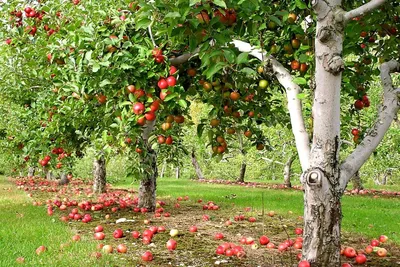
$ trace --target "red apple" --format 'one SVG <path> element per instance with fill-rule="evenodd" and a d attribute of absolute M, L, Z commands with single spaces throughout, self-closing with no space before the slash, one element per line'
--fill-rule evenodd
<path fill-rule="evenodd" d="M 73 241 L 80 241 L 81 237 L 78 235 L 74 235 L 72 238 Z"/>
<path fill-rule="evenodd" d="M 300 262 L 299 261 L 298 267 L 310 267 L 311 266 L 309 262 L 305 260 L 304 260 Z"/>
<path fill-rule="evenodd" d="M 377 239 L 373 239 L 370 243 L 371 246 L 373 247 L 377 247 L 381 244 L 380 243 Z"/>
<path fill-rule="evenodd" d="M 132 234 L 132 236 L 134 239 L 138 239 L 140 237 L 140 233 L 137 231 L 133 231 Z"/>
<path fill-rule="evenodd" d="M 197 232 L 198 229 L 197 226 L 191 226 L 189 229 L 189 231 L 193 233 L 196 232 Z"/>
<path fill-rule="evenodd" d="M 379 248 L 377 251 L 377 255 L 380 257 L 386 257 L 387 253 L 387 250 L 384 248 Z"/>
<path fill-rule="evenodd" d="M 113 233 L 113 237 L 116 238 L 122 238 L 123 236 L 123 231 L 120 229 L 116 229 Z"/>
<path fill-rule="evenodd" d="M 125 244 L 119 244 L 117 247 L 117 251 L 120 253 L 125 253 L 127 252 L 127 248 Z"/>
<path fill-rule="evenodd" d="M 360 254 L 356 256 L 355 260 L 357 264 L 365 264 L 367 260 L 367 258 L 364 254 Z"/>
<path fill-rule="evenodd" d="M 42 245 L 43 246 L 39 246 L 36 250 L 36 254 L 39 255 L 47 250 L 47 248 L 46 247 Z"/>
<path fill-rule="evenodd" d="M 99 225 L 95 227 L 95 231 L 96 233 L 99 232 L 103 232 L 104 229 L 103 226 Z"/>
<path fill-rule="evenodd" d="M 215 239 L 220 240 L 222 240 L 224 237 L 225 236 L 221 233 L 216 233 L 215 235 Z"/>
<path fill-rule="evenodd" d="M 171 251 L 176 249 L 177 245 L 177 242 L 175 240 L 171 239 L 169 240 L 168 240 L 166 245 L 167 249 Z"/>
<path fill-rule="evenodd" d="M 344 251 L 344 256 L 346 256 L 348 258 L 352 258 L 356 257 L 356 252 L 354 248 L 350 247 L 346 247 Z"/>
<path fill-rule="evenodd" d="M 389 238 L 385 235 L 381 235 L 379 238 L 379 241 L 382 243 L 386 243 L 386 242 L 388 239 Z"/>
<path fill-rule="evenodd" d="M 259 239 L 260 245 L 267 245 L 270 241 L 268 237 L 266 236 L 261 236 Z"/>
<path fill-rule="evenodd" d="M 141 257 L 143 261 L 152 261 L 153 259 L 153 254 L 149 251 L 147 251 L 143 253 Z"/>

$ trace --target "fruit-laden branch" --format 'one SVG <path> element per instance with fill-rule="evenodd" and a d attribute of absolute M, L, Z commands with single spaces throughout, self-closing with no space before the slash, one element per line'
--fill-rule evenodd
<path fill-rule="evenodd" d="M 302 111 L 302 105 L 301 100 L 299 100 L 297 96 L 301 91 L 301 87 L 293 82 L 293 78 L 286 68 L 272 56 L 267 57 L 266 53 L 252 46 L 248 43 L 238 40 L 234 40 L 231 42 L 240 52 L 247 52 L 254 57 L 258 58 L 261 61 L 266 61 L 270 63 L 275 74 L 279 82 L 286 90 L 288 104 L 288 108 L 291 120 L 292 129 L 296 142 L 296 146 L 303 171 L 307 170 L 309 165 L 310 142 L 308 134 L 305 127 Z M 184 54 L 175 58 L 170 58 L 169 60 L 172 65 L 179 65 L 187 62 L 190 58 L 198 53 L 200 49 L 198 48 L 191 53 Z"/>
<path fill-rule="evenodd" d="M 383 98 L 383 102 L 378 111 L 377 119 L 363 140 L 341 165 L 340 168 L 340 186 L 343 191 L 345 189 L 349 181 L 356 171 L 364 164 L 382 140 L 384 136 L 398 112 L 400 107 L 400 89 L 393 88 L 393 83 L 391 77 L 391 73 L 400 71 L 400 63 L 393 60 L 382 64 L 380 68 L 381 74 L 380 75 L 384 92 Z"/>
<path fill-rule="evenodd" d="M 344 16 L 345 21 L 348 21 L 356 17 L 361 16 L 372 11 L 376 9 L 380 6 L 384 4 L 387 1 L 385 0 L 371 0 L 371 1 L 357 8 L 352 10 L 345 13 Z"/>
<path fill-rule="evenodd" d="M 285 67 L 272 56 L 268 57 L 265 52 L 255 48 L 248 43 L 239 40 L 235 40 L 230 43 L 234 44 L 237 49 L 242 52 L 246 52 L 262 61 L 268 61 L 272 66 L 273 72 L 280 83 L 285 89 L 287 94 L 288 106 L 291 121 L 292 129 L 296 142 L 296 146 L 303 171 L 307 170 L 309 166 L 310 143 L 308 134 L 305 127 L 302 111 L 302 105 L 301 100 L 297 97 L 301 90 L 300 86 L 293 82 L 293 77 Z"/>

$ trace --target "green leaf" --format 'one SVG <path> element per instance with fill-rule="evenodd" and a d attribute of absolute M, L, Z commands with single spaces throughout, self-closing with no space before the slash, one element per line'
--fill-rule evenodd
<path fill-rule="evenodd" d="M 107 79 L 106 79 L 104 80 L 101 82 L 100 82 L 99 86 L 102 87 L 103 87 L 110 84 L 115 84 Z"/>
<path fill-rule="evenodd" d="M 197 127 L 197 136 L 200 138 L 202 135 L 204 130 L 205 124 L 201 123 L 203 124 L 199 124 Z"/>
<path fill-rule="evenodd" d="M 282 22 L 278 17 L 274 16 L 269 16 L 269 19 L 277 24 L 277 25 L 282 26 Z"/>
<path fill-rule="evenodd" d="M 86 60 L 89 61 L 91 60 L 91 56 L 93 52 L 91 49 L 90 51 L 86 52 L 85 57 Z"/>
<path fill-rule="evenodd" d="M 307 84 L 307 80 L 305 78 L 299 77 L 297 77 L 293 79 L 293 82 L 299 85 L 303 85 Z"/>
<path fill-rule="evenodd" d="M 169 94 L 165 99 L 164 102 L 166 102 L 170 101 L 170 100 L 175 98 L 179 96 L 178 95 L 177 93 L 171 93 L 173 94 Z"/>
<path fill-rule="evenodd" d="M 232 64 L 233 63 L 235 62 L 235 53 L 233 51 L 226 49 L 223 50 L 224 55 L 228 62 Z"/>
<path fill-rule="evenodd" d="M 218 6 L 225 8 L 227 8 L 225 1 L 221 0 L 214 0 L 213 3 Z"/>
<path fill-rule="evenodd" d="M 145 29 L 151 24 L 151 20 L 146 18 L 144 18 L 142 19 L 138 21 L 137 20 L 136 27 L 138 29 Z"/>
<path fill-rule="evenodd" d="M 179 12 L 170 12 L 166 14 L 165 17 L 166 18 L 177 18 L 181 17 L 181 16 Z"/>
<path fill-rule="evenodd" d="M 199 0 L 190 0 L 190 2 L 189 6 L 193 6 L 199 2 Z"/>
<path fill-rule="evenodd" d="M 305 1 L 299 0 L 295 0 L 296 6 L 300 9 L 306 9 L 307 7 L 307 5 L 303 2 Z"/>
<path fill-rule="evenodd" d="M 239 64 L 248 63 L 248 57 L 249 53 L 247 52 L 243 53 L 241 53 L 237 58 L 236 60 L 238 65 Z"/>
<path fill-rule="evenodd" d="M 100 69 L 100 65 L 96 62 L 94 62 L 92 68 L 92 72 L 96 72 Z"/>
<path fill-rule="evenodd" d="M 187 107 L 187 102 L 183 99 L 179 99 L 178 104 L 182 107 L 186 109 Z"/>
<path fill-rule="evenodd" d="M 223 62 L 219 62 L 216 64 L 211 65 L 206 71 L 205 71 L 202 73 L 206 75 L 207 79 L 211 79 L 211 77 L 222 69 L 227 66 L 227 64 Z"/>

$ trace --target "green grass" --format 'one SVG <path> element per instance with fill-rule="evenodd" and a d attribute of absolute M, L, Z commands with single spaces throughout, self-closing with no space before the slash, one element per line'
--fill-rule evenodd
<path fill-rule="evenodd" d="M 72 242 L 71 238 L 76 233 L 69 227 L 68 227 L 56 217 L 46 216 L 46 206 L 33 206 L 30 199 L 25 192 L 17 190 L 13 186 L 12 191 L 4 190 L 11 187 L 11 186 L 2 175 L 0 178 L 0 267 L 13 266 L 19 266 L 16 262 L 16 258 L 21 257 L 25 258 L 25 266 L 87 266 L 90 264 L 98 266 L 106 266 L 112 257 L 104 255 L 101 259 L 95 259 L 89 255 L 96 250 L 96 245 L 93 241 L 85 240 L 86 237 L 82 237 L 82 241 L 78 242 Z M 35 252 L 37 247 L 43 245 L 47 247 L 47 251 L 39 256 Z M 70 244 L 63 249 L 59 248 L 61 244 Z"/>
<path fill-rule="evenodd" d="M 262 210 L 262 200 L 264 196 L 264 207 L 266 211 L 273 210 L 285 216 L 292 216 L 298 217 L 303 215 L 303 195 L 301 191 L 289 190 L 273 190 L 257 188 L 251 188 L 239 186 L 230 186 L 215 184 L 208 184 L 185 180 L 168 179 L 164 178 L 158 180 L 157 195 L 161 198 L 170 198 L 174 199 L 180 196 L 188 195 L 193 199 L 197 199 L 210 200 L 214 201 L 223 208 L 229 208 L 233 204 L 239 207 L 251 207 L 258 210 Z M 387 235 L 395 243 L 400 244 L 400 210 L 400 198 L 374 198 L 370 196 L 344 196 L 342 200 L 343 213 L 342 230 L 370 238 L 376 238 L 383 234 Z M 132 185 L 119 186 L 119 187 L 132 188 L 137 188 L 137 182 Z M 233 194 L 237 195 L 235 199 L 226 198 Z M 288 211 L 292 211 L 292 215 L 289 215 Z"/>

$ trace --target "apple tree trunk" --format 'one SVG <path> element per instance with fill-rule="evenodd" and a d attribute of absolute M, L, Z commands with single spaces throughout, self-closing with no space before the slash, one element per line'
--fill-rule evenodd
<path fill-rule="evenodd" d="M 37 170 L 33 167 L 29 167 L 28 170 L 28 177 L 33 177 L 35 174 L 35 170 Z"/>
<path fill-rule="evenodd" d="M 313 105 L 314 129 L 310 157 L 309 168 L 301 175 L 305 191 L 304 198 L 304 240 L 302 257 L 311 263 L 312 267 L 335 267 L 340 266 L 340 237 L 342 212 L 340 199 L 342 194 L 339 186 L 340 172 L 339 168 L 340 126 L 340 97 L 341 79 L 344 63 L 341 57 L 343 45 L 343 21 L 339 22 L 338 16 L 341 4 L 341 0 L 315 0 L 313 5 L 317 18 L 315 45 L 315 78 L 316 86 Z"/>
<path fill-rule="evenodd" d="M 291 188 L 291 170 L 292 164 L 295 159 L 295 157 L 294 155 L 290 157 L 285 164 L 284 169 L 284 185 L 289 188 Z"/>
<path fill-rule="evenodd" d="M 104 156 L 101 156 L 99 159 L 95 157 L 93 164 L 93 172 L 94 178 L 93 191 L 96 193 L 104 193 L 106 190 L 106 162 Z"/>
<path fill-rule="evenodd" d="M 147 145 L 147 152 L 145 156 L 141 158 L 141 166 L 144 168 L 143 177 L 141 180 L 139 190 L 139 201 L 138 206 L 141 208 L 146 208 L 150 211 L 154 211 L 156 206 L 156 181 L 158 173 L 156 156 L 156 152 Z"/>
<path fill-rule="evenodd" d="M 198 162 L 194 151 L 192 151 L 191 156 L 191 158 L 192 164 L 195 170 L 197 178 L 200 179 L 204 179 L 204 177 L 202 171 Z"/>
<path fill-rule="evenodd" d="M 238 180 L 237 178 L 237 182 L 244 182 L 245 180 L 245 176 L 247 165 L 245 161 L 243 161 L 241 165 L 240 174 Z"/>
<path fill-rule="evenodd" d="M 65 172 L 62 172 L 60 176 L 59 186 L 60 185 L 65 185 L 69 183 L 69 181 Z"/>
<path fill-rule="evenodd" d="M 352 178 L 353 188 L 353 189 L 360 190 L 364 189 L 360 175 L 359 171 L 357 171 Z"/>

